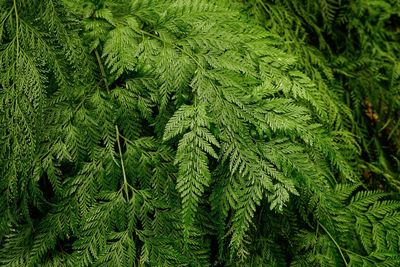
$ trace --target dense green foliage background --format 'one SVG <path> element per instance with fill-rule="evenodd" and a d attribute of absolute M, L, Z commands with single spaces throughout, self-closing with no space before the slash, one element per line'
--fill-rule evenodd
<path fill-rule="evenodd" d="M 396 0 L 247 0 L 0 0 L 0 266 L 400 266 L 400 58 L 400 2 Z"/>

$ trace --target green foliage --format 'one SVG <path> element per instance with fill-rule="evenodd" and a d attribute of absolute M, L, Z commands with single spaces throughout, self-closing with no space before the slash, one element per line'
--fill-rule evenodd
<path fill-rule="evenodd" d="M 0 2 L 0 204 L 0 264 L 6 266 L 201 266 L 221 265 L 234 266 L 399 266 L 399 200 L 392 194 L 361 189 L 360 162 L 373 166 L 394 186 L 398 184 L 393 170 L 379 168 L 371 158 L 361 161 L 359 148 L 351 131 L 364 134 L 358 139 L 363 153 L 369 151 L 363 142 L 367 139 L 366 123 L 357 121 L 363 116 L 348 108 L 365 96 L 359 86 L 367 76 L 388 95 L 396 96 L 381 104 L 393 139 L 396 135 L 396 122 L 390 120 L 390 116 L 398 113 L 399 62 L 391 69 L 398 46 L 374 34 L 387 26 L 371 19 L 368 25 L 359 26 L 373 10 L 366 8 L 359 11 L 335 1 L 319 1 L 315 4 L 250 1 L 246 3 L 210 0 L 134 0 L 130 1 L 94 0 L 13 0 Z M 358 47 L 352 38 L 343 49 L 335 28 L 339 18 L 345 29 L 376 41 L 376 46 L 390 45 L 381 57 L 367 58 L 370 47 Z M 384 16 L 388 20 L 399 8 L 370 0 L 381 9 L 375 16 Z M 382 77 L 372 77 L 374 66 L 382 57 L 386 58 Z M 367 62 L 357 66 L 351 65 L 360 53 Z M 368 67 L 361 76 L 350 74 L 364 64 Z M 330 32 L 335 44 L 330 47 L 326 38 Z M 313 32 L 318 41 L 306 39 Z M 350 94 L 351 103 L 344 100 Z"/>
<path fill-rule="evenodd" d="M 259 22 L 274 33 L 282 35 L 286 41 L 286 49 L 295 51 L 299 58 L 299 62 L 306 74 L 315 79 L 322 94 L 329 94 L 333 91 L 342 98 L 339 111 L 344 115 L 346 128 L 356 136 L 362 150 L 362 159 L 359 163 L 359 168 L 363 170 L 368 186 L 374 188 L 386 188 L 399 189 L 398 174 L 399 170 L 400 136 L 399 127 L 400 107 L 398 86 L 399 82 L 399 60 L 398 55 L 400 50 L 399 29 L 400 3 L 396 0 L 368 0 L 346 1 L 325 0 L 311 1 L 268 1 L 247 1 L 250 13 L 258 18 Z"/>

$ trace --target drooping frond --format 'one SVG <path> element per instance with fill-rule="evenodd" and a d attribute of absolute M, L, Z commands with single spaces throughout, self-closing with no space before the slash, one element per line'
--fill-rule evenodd
<path fill-rule="evenodd" d="M 367 189 L 371 184 L 361 185 L 361 170 L 375 173 L 395 189 L 400 185 L 395 168 L 399 142 L 388 152 L 383 136 L 392 141 L 399 137 L 397 114 L 399 106 L 400 65 L 395 55 L 399 49 L 395 36 L 398 5 L 393 1 L 358 0 L 350 3 L 332 0 L 305 1 L 151 0 L 116 1 L 112 0 L 11 0 L 0 3 L 0 266 L 343 266 L 399 266 L 399 204 L 397 195 Z M 383 97 L 374 91 L 373 87 L 382 89 Z"/>

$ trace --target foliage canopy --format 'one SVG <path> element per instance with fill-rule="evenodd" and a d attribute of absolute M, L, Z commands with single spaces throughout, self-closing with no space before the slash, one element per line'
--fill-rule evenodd
<path fill-rule="evenodd" d="M 399 163 L 400 85 L 399 37 L 400 3 L 395 0 L 360 0 L 343 3 L 335 0 L 302 1 L 148 0 L 0 0 L 0 264 L 6 266 L 327 266 L 400 266 L 400 238 Z"/>

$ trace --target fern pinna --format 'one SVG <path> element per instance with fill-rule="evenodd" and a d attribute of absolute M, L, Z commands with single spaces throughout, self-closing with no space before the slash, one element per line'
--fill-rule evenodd
<path fill-rule="evenodd" d="M 358 155 L 353 139 L 341 124 L 340 103 L 328 86 L 319 86 L 320 79 L 302 68 L 296 53 L 287 49 L 281 36 L 260 26 L 245 12 L 241 2 L 194 0 L 72 1 L 52 0 L 40 1 L 0 1 L 0 116 L 1 126 L 0 191 L 0 264 L 7 266 L 207 266 L 215 265 L 262 266 L 352 266 L 384 264 L 394 266 L 399 264 L 398 202 L 384 193 L 358 190 L 358 175 L 352 163 Z"/>

